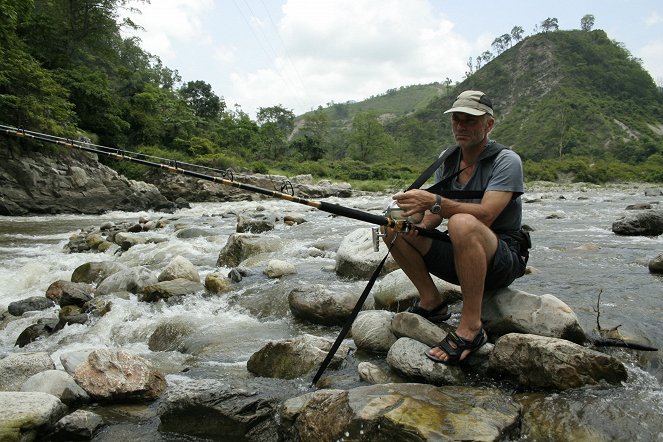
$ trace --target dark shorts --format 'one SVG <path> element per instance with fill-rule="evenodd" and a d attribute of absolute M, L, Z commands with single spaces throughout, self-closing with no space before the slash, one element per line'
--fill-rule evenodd
<path fill-rule="evenodd" d="M 526 266 L 526 259 L 520 255 L 520 243 L 512 238 L 505 235 L 499 235 L 498 247 L 493 261 L 488 270 L 484 286 L 486 290 L 492 290 L 509 286 L 514 280 L 524 274 Z M 424 257 L 424 261 L 429 272 L 434 275 L 450 283 L 460 284 L 456 273 L 452 243 L 446 241 L 433 241 L 431 248 Z"/>

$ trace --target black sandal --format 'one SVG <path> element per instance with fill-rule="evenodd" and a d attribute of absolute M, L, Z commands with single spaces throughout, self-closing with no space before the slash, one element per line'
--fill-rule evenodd
<path fill-rule="evenodd" d="M 445 351 L 448 356 L 446 361 L 438 358 L 430 354 L 428 349 L 424 353 L 427 357 L 435 362 L 451 365 L 457 365 L 468 359 L 472 353 L 482 347 L 488 340 L 487 335 L 482 327 L 472 341 L 470 341 L 460 337 L 454 332 L 450 332 L 436 347 L 438 347 Z M 465 350 L 469 350 L 471 353 L 461 361 L 461 356 Z"/>
<path fill-rule="evenodd" d="M 446 321 L 451 317 L 448 307 L 448 302 L 445 300 L 438 306 L 433 309 L 429 310 L 423 308 L 417 303 L 406 310 L 407 312 L 416 314 L 434 323 L 438 323 Z M 440 313 L 441 311 L 445 311 L 446 308 L 446 313 Z"/>

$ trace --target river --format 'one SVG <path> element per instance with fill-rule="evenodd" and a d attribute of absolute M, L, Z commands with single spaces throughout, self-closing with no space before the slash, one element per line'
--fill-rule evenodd
<path fill-rule="evenodd" d="M 20 349 L 13 344 L 24 328 L 52 312 L 28 313 L 0 329 L 0 357 L 18 351 L 47 351 L 60 369 L 59 354 L 104 346 L 125 348 L 154 360 L 168 375 L 169 383 L 181 377 L 218 378 L 250 376 L 244 367 L 248 358 L 268 341 L 290 337 L 304 332 L 334 338 L 339 329 L 310 325 L 294 319 L 288 310 L 287 294 L 295 287 L 321 283 L 335 290 L 361 291 L 365 283 L 338 279 L 333 271 L 335 250 L 346 235 L 357 228 L 371 228 L 366 223 L 333 216 L 310 207 L 281 200 L 267 200 L 225 203 L 197 203 L 174 214 L 113 212 L 98 216 L 72 215 L 0 217 L 0 312 L 12 302 L 34 296 L 43 296 L 50 283 L 60 279 L 69 280 L 75 267 L 90 261 L 115 260 L 130 266 L 144 265 L 158 273 L 175 255 L 182 255 L 196 266 L 202 278 L 212 271 L 229 272 L 216 267 L 217 255 L 235 229 L 235 213 L 262 207 L 281 216 L 288 214 L 304 218 L 307 222 L 290 227 L 278 222 L 274 234 L 283 242 L 282 250 L 249 263 L 253 270 L 229 295 L 213 297 L 192 294 L 183 304 L 138 303 L 135 298 L 115 299 L 111 311 L 92 325 L 73 325 Z M 623 335 L 649 345 L 663 348 L 663 276 L 651 274 L 646 266 L 650 260 L 663 252 L 663 238 L 616 236 L 611 229 L 612 222 L 627 214 L 626 206 L 638 203 L 656 203 L 663 197 L 645 197 L 645 186 L 627 185 L 604 188 L 578 185 L 563 187 L 529 186 L 524 198 L 524 223 L 532 227 L 531 273 L 516 281 L 511 287 L 535 294 L 552 294 L 573 308 L 587 333 L 596 327 L 598 295 L 601 327 L 606 328 L 617 326 Z M 137 221 L 140 216 L 169 219 L 166 228 L 150 233 L 169 240 L 133 247 L 119 257 L 100 253 L 64 253 L 63 247 L 77 230 L 110 222 Z M 621 387 L 612 388 L 602 401 L 637 401 L 634 408 L 663 410 L 661 387 L 663 373 L 661 352 L 640 352 L 610 349 L 628 365 L 629 381 Z M 147 341 L 160 320 L 184 316 L 209 332 L 207 342 L 191 343 L 205 348 L 194 357 L 177 352 L 155 353 L 149 350 Z M 326 201 L 379 214 L 388 202 L 388 196 L 373 194 Z M 260 273 L 271 257 L 294 263 L 298 273 L 282 280 L 269 279 Z M 177 225 L 195 226 L 209 231 L 209 235 L 180 239 L 174 233 Z M 636 430 L 644 415 L 629 416 L 622 410 L 621 421 L 611 424 Z M 654 418 L 652 434 L 663 440 L 663 422 Z"/>

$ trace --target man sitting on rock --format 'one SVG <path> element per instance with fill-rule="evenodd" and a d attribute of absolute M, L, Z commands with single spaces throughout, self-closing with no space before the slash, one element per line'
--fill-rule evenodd
<path fill-rule="evenodd" d="M 527 258 L 527 241 L 521 229 L 522 203 L 520 196 L 524 190 L 522 165 L 519 155 L 487 138 L 495 123 L 491 100 L 481 91 L 464 91 L 445 113 L 451 113 L 452 129 L 457 144 L 441 154 L 446 157 L 436 174 L 440 194 L 450 191 L 482 191 L 484 195 L 478 199 L 449 199 L 422 189 L 409 190 L 393 196 L 405 216 L 418 216 L 422 219 L 415 226 L 434 230 L 446 217 L 449 241 L 434 240 L 419 234 L 415 229 L 403 234 L 387 228 L 385 242 L 390 245 L 396 236 L 390 253 L 418 290 L 420 297 L 419 302 L 408 310 L 434 322 L 444 321 L 450 317 L 447 302 L 442 300 L 430 274 L 452 283 L 460 285 L 463 299 L 461 318 L 455 333 L 450 333 L 435 347 L 426 352 L 426 356 L 435 361 L 450 364 L 458 364 L 487 342 L 487 337 L 481 323 L 481 309 L 484 290 L 491 290 L 505 287 L 524 274 Z"/>

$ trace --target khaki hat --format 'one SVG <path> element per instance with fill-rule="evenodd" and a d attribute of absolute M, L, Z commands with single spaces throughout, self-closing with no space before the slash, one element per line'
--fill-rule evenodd
<path fill-rule="evenodd" d="M 453 104 L 451 108 L 443 113 L 460 112 L 478 116 L 483 115 L 487 113 L 493 116 L 492 102 L 483 92 L 479 91 L 468 90 L 461 93 Z"/>

